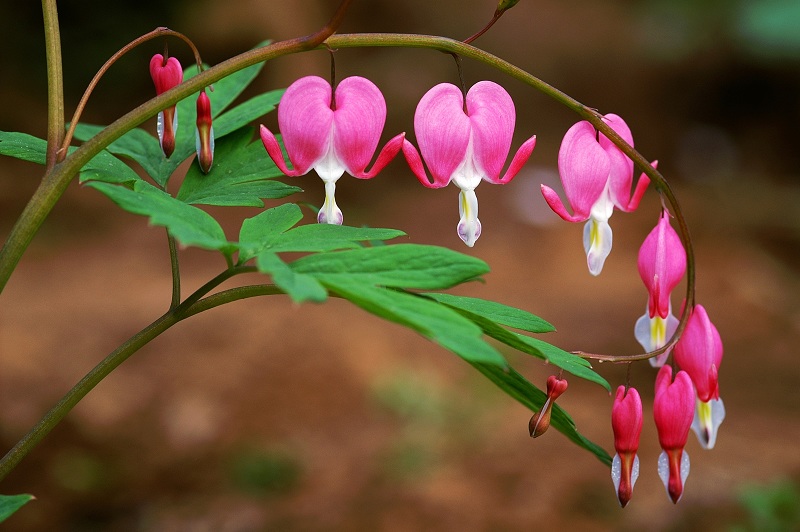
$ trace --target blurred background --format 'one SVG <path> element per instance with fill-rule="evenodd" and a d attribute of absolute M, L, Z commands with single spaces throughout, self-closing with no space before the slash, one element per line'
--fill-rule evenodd
<path fill-rule="evenodd" d="M 30 492 L 38 497 L 7 523 L 8 530 L 128 531 L 393 530 L 520 530 L 538 526 L 587 530 L 791 530 L 800 523 L 800 365 L 796 360 L 800 331 L 800 152 L 796 142 L 800 108 L 800 6 L 798 0 L 523 0 L 475 44 L 516 64 L 590 106 L 625 117 L 641 154 L 654 160 L 674 186 L 691 227 L 698 263 L 697 293 L 722 335 L 726 354 L 719 375 L 727 413 L 714 451 L 703 451 L 690 434 L 691 471 L 681 503 L 672 506 L 655 472 L 659 447 L 651 415 L 653 370 L 645 363 L 635 365 L 631 375 L 646 404 L 640 455 L 642 471 L 629 507 L 619 510 L 607 469 L 554 430 L 533 442 L 526 432 L 530 413 L 491 385 L 465 363 L 407 330 L 375 319 L 341 301 L 297 306 L 281 298 L 261 298 L 219 308 L 182 323 L 140 351 L 93 391 L 2 484 L 2 493 Z M 577 117 L 548 98 L 481 65 L 463 61 L 467 85 L 490 78 L 504 85 L 515 100 L 518 116 L 514 149 L 533 133 L 539 142 L 525 169 L 509 186 L 479 186 L 483 235 L 471 251 L 456 238 L 457 190 L 424 190 L 399 158 L 371 182 L 342 178 L 336 196 L 349 224 L 402 228 L 411 242 L 444 245 L 486 259 L 493 272 L 458 293 L 492 299 L 539 314 L 559 329 L 545 338 L 561 347 L 608 353 L 636 353 L 633 324 L 644 311 L 647 295 L 636 270 L 637 248 L 659 218 L 659 197 L 650 191 L 637 212 L 612 216 L 616 245 L 599 279 L 586 270 L 579 225 L 562 222 L 545 205 L 538 193 L 540 182 L 561 188 L 555 164 L 560 139 Z M 6 288 L 0 307 L 0 446 L 8 450 L 91 366 L 168 308 L 170 265 L 163 231 L 119 209 L 95 191 L 72 185 L 38 234 Z M 191 36 L 211 65 L 267 39 L 281 40 L 313 32 L 326 22 L 338 2 L 247 0 L 209 1 L 89 0 L 60 2 L 67 115 L 71 114 L 87 83 L 109 55 L 139 35 L 163 24 Z M 0 129 L 46 135 L 46 79 L 40 6 L 34 2 L 1 3 Z M 401 130 L 412 136 L 414 105 L 433 84 L 459 80 L 451 57 L 428 50 L 350 49 L 336 52 L 338 76 L 365 75 L 382 88 L 389 110 L 384 141 Z M 483 26 L 496 8 L 493 0 L 356 0 L 340 32 L 415 32 L 465 39 Z M 83 119 L 106 124 L 153 95 L 147 62 L 164 44 L 154 40 L 123 58 L 100 83 Z M 569 391 L 559 399 L 585 435 L 613 452 L 610 418 L 612 399 L 603 389 L 571 378 Z M 0 234 L 6 235 L 41 178 L 40 167 L 5 158 L 0 159 Z M 271 61 L 245 96 L 287 85 L 304 74 L 329 75 L 328 54 L 315 52 Z M 226 267 L 220 256 L 188 249 L 181 253 L 186 294 Z M 553 369 L 523 355 L 505 353 L 528 379 L 542 386 Z M 254 209 L 215 210 L 233 239 L 243 218 L 257 213 Z M 321 204 L 323 184 L 311 174 L 295 181 L 307 191 L 296 200 Z M 625 368 L 605 364 L 597 369 L 615 386 L 624 382 Z M 170 40 L 170 52 L 189 65 L 189 50 Z"/>

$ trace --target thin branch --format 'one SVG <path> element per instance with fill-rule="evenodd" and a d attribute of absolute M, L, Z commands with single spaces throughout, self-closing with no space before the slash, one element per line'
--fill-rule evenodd
<path fill-rule="evenodd" d="M 167 235 L 171 267 L 172 281 L 172 295 L 171 299 L 170 310 L 177 308 L 180 303 L 181 297 L 181 279 L 180 274 L 179 259 L 177 251 L 176 239 L 170 235 L 167 229 Z"/>

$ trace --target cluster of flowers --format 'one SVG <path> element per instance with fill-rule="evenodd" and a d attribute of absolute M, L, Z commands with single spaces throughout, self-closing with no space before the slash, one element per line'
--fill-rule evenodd
<path fill-rule="evenodd" d="M 441 188 L 453 182 L 460 188 L 458 235 L 471 248 L 482 232 L 475 189 L 482 180 L 497 184 L 509 183 L 534 151 L 535 135 L 521 145 L 501 178 L 501 172 L 509 153 L 515 125 L 515 109 L 512 99 L 502 87 L 491 81 L 479 81 L 464 96 L 460 88 L 444 82 L 430 89 L 419 102 L 413 121 L 419 151 L 400 132 L 383 146 L 370 170 L 366 169 L 377 148 L 385 124 L 386 106 L 382 93 L 371 81 L 361 77 L 347 77 L 334 89 L 321 77 L 309 76 L 296 81 L 286 90 L 278 109 L 278 122 L 292 169 L 286 163 L 275 135 L 262 124 L 259 134 L 270 158 L 288 176 L 301 176 L 314 169 L 325 184 L 326 197 L 318 216 L 318 223 L 343 224 L 343 215 L 335 200 L 335 184 L 345 172 L 362 180 L 376 176 L 401 150 L 417 179 L 428 188 Z M 680 499 L 689 469 L 689 457 L 684 450 L 691 427 L 704 448 L 714 448 L 717 430 L 726 412 L 719 396 L 718 373 L 722 356 L 721 338 L 701 304 L 691 308 L 686 328 L 674 349 L 674 362 L 680 369 L 673 380 L 673 367 L 664 365 L 671 351 L 650 359 L 652 366 L 661 368 L 656 376 L 653 412 L 662 451 L 657 470 L 673 503 Z M 615 208 L 629 213 L 637 208 L 650 180 L 642 173 L 632 193 L 634 165 L 631 159 L 588 121 L 580 121 L 568 130 L 559 149 L 558 166 L 566 196 L 574 214 L 570 214 L 555 191 L 542 184 L 542 194 L 553 211 L 568 222 L 585 222 L 583 240 L 590 274 L 599 275 L 612 246 L 612 232 L 608 222 Z M 648 352 L 664 347 L 679 325 L 672 313 L 670 294 L 686 272 L 686 253 L 680 238 L 670 224 L 670 214 L 664 208 L 657 224 L 639 249 L 638 268 L 649 295 L 645 314 L 635 323 L 635 337 Z M 612 466 L 612 477 L 620 504 L 626 506 L 639 473 L 638 445 L 643 421 L 641 397 L 635 387 L 624 385 L 617 389 L 611 416 L 616 453 Z M 201 91 L 197 107 L 198 159 L 205 173 L 210 168 L 213 154 L 210 108 L 206 94 Z M 151 73 L 159 94 L 181 82 L 181 70 L 177 60 L 156 55 L 151 62 Z M 552 375 L 547 384 L 547 400 L 542 410 L 531 418 L 531 436 L 538 436 L 548 429 L 552 404 L 567 388 L 567 380 Z M 174 106 L 158 115 L 158 136 L 167 157 L 173 150 L 177 116 Z M 623 119 L 611 113 L 602 119 L 629 144 L 633 145 L 632 133 Z M 433 177 L 429 180 L 422 160 Z"/>

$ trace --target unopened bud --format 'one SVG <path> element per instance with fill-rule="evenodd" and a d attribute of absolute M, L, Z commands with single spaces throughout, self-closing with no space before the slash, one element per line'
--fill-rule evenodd
<path fill-rule="evenodd" d="M 520 0 L 500 0 L 497 7 L 497 12 L 502 12 L 507 10 L 515 6 L 519 1 Z"/>
<path fill-rule="evenodd" d="M 198 97 L 196 107 L 197 113 L 196 128 L 196 145 L 197 159 L 201 170 L 207 174 L 210 170 L 213 162 L 214 150 L 214 133 L 212 124 L 211 109 L 211 103 L 204 89 Z"/>
<path fill-rule="evenodd" d="M 173 57 L 166 58 L 160 54 L 155 54 L 150 60 L 150 73 L 158 95 L 180 84 L 183 78 L 183 70 L 178 60 Z M 157 126 L 157 132 L 160 145 L 166 157 L 170 157 L 175 148 L 175 136 L 177 128 L 177 110 L 174 105 L 158 113 Z"/>
<path fill-rule="evenodd" d="M 533 439 L 545 433 L 550 425 L 552 407 L 555 401 L 568 387 L 568 382 L 564 379 L 551 374 L 547 381 L 547 399 L 541 409 L 530 418 L 529 425 L 529 432 Z"/>

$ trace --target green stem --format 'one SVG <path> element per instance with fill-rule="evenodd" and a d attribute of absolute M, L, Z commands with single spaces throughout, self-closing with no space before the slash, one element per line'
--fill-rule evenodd
<path fill-rule="evenodd" d="M 115 369 L 137 351 L 174 325 L 187 318 L 205 310 L 246 297 L 254 297 L 246 291 L 229 290 L 202 300 L 203 296 L 233 276 L 243 273 L 255 271 L 255 267 L 243 266 L 226 270 L 200 288 L 179 305 L 173 308 L 139 332 L 106 357 L 79 381 L 73 388 L 69 390 L 55 406 L 43 416 L 39 423 L 20 440 L 0 461 L 0 480 L 6 477 L 16 466 L 74 407 L 78 402 Z M 283 293 L 276 289 L 268 290 L 261 289 L 261 293 Z"/>
<path fill-rule="evenodd" d="M 51 410 L 47 412 L 37 425 L 22 438 L 0 461 L 0 480 L 6 477 L 16 466 L 72 409 L 82 398 L 117 367 L 135 352 L 180 320 L 176 314 L 169 312 L 142 330 L 110 354 L 77 383 Z"/>
<path fill-rule="evenodd" d="M 63 74 L 59 25 L 57 11 L 56 0 L 42 0 L 45 37 L 48 89 L 48 124 L 46 166 L 46 172 L 50 171 L 57 162 L 58 150 L 64 137 L 65 131 L 63 80 Z"/>
<path fill-rule="evenodd" d="M 175 308 L 180 304 L 181 290 L 181 283 L 179 263 L 176 240 L 167 231 L 172 278 L 172 295 L 170 307 L 171 310 Z"/>

